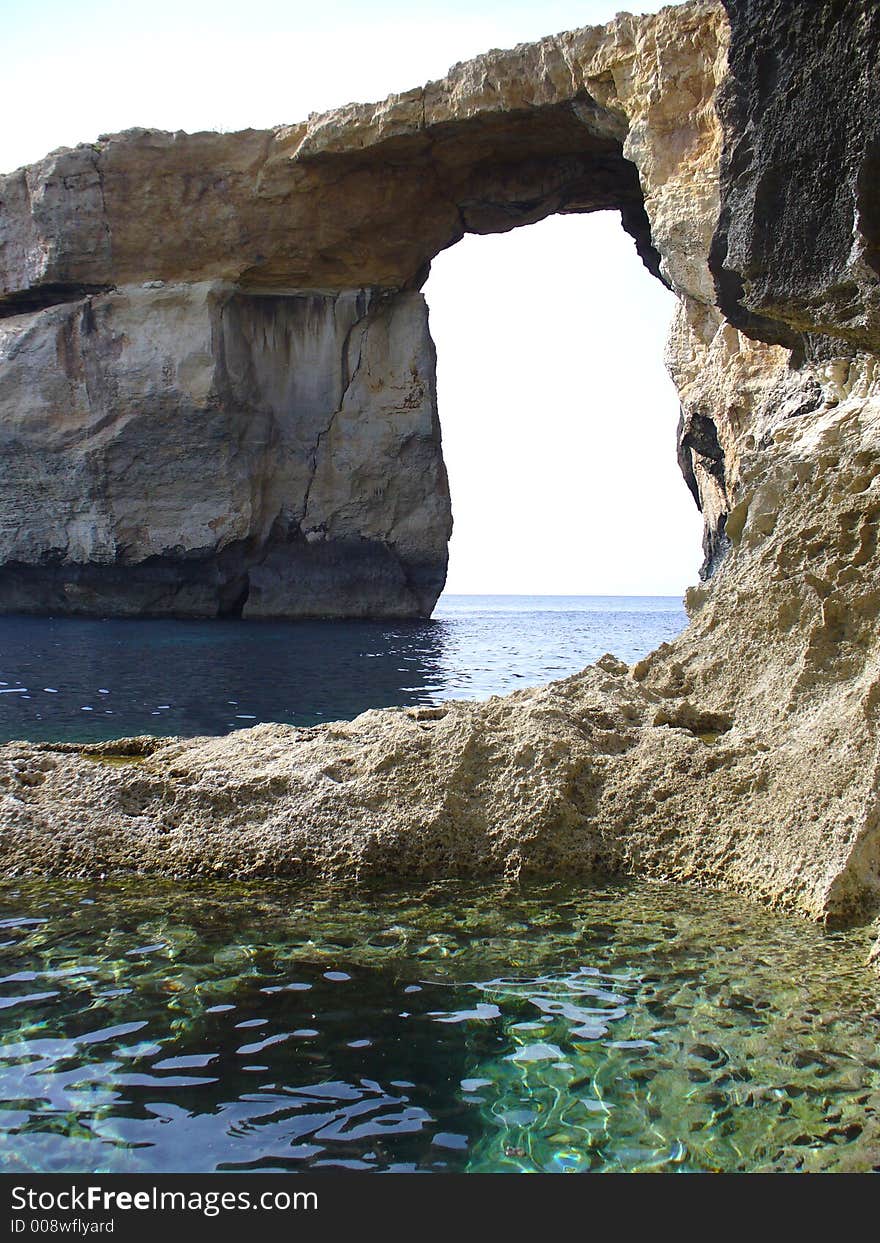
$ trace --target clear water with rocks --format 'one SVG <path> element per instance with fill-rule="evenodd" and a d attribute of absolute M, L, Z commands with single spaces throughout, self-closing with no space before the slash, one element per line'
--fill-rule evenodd
<path fill-rule="evenodd" d="M 134 879 L 110 882 L 0 881 L 0 1171 L 390 1170 L 531 1172 L 870 1169 L 880 1164 L 880 982 L 865 965 L 867 933 L 833 932 L 770 914 L 735 898 L 658 885 L 437 885 L 353 892 L 277 883 L 187 885 Z M 269 719 L 309 725 L 378 706 L 486 696 L 568 675 L 609 650 L 631 662 L 674 635 L 686 621 L 678 599 L 447 597 L 430 623 L 259 623 L 0 618 L 0 738 L 96 740 L 124 735 L 221 733 Z"/>
<path fill-rule="evenodd" d="M 6 882 L 0 888 L 4 968 L 0 1054 L 0 1170 L 55 1171 L 353 1170 L 559 1172 L 868 1169 L 880 1162 L 880 982 L 865 966 L 866 938 L 773 916 L 738 899 L 655 884 L 597 886 L 446 883 L 412 890 L 343 892 L 278 883 L 181 885 L 130 883 Z"/>

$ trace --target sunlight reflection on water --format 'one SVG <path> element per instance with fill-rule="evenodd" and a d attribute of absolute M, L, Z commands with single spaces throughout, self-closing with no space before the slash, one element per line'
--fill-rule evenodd
<path fill-rule="evenodd" d="M 0 883 L 7 974 L 0 984 L 5 1019 L 0 1047 L 0 1166 L 3 1170 L 172 1171 L 321 1168 L 493 1171 L 867 1169 L 880 1160 L 870 1121 L 880 1103 L 880 1060 L 875 1039 L 880 983 L 864 965 L 866 935 L 830 931 L 750 907 L 739 898 L 657 884 L 615 885 L 443 883 L 416 891 L 347 891 L 275 882 L 177 884 L 134 879 L 119 883 L 12 881 Z"/>
<path fill-rule="evenodd" d="M 143 734 L 188 736 L 225 733 L 269 720 L 301 725 L 354 717 L 367 708 L 435 703 L 450 698 L 481 699 L 568 676 L 608 651 L 631 663 L 683 628 L 686 618 L 679 599 L 650 597 L 442 597 L 430 622 L 263 622 L 0 617 L 0 692 L 0 740 L 94 740 Z"/>

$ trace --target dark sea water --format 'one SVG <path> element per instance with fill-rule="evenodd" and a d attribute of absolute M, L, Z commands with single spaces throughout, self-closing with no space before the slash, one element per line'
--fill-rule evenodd
<path fill-rule="evenodd" d="M 352 717 L 369 708 L 433 703 L 448 698 L 480 699 L 567 676 L 609 651 L 630 663 L 681 631 L 687 620 L 678 597 L 443 596 L 431 621 L 378 623 L 340 621 L 272 623 L 225 620 L 199 621 L 0 617 L 0 739 L 96 741 L 120 736 L 220 734 L 268 721 L 305 725 Z"/>

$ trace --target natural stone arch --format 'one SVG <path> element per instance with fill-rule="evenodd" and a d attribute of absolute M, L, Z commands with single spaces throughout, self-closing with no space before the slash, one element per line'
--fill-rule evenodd
<path fill-rule="evenodd" d="M 266 616 L 428 616 L 444 584 L 451 517 L 436 403 L 434 351 L 420 290 L 434 256 L 466 233 L 502 232 L 559 213 L 617 208 L 647 267 L 685 298 L 711 293 L 706 261 L 712 221 L 699 207 L 713 204 L 717 124 L 710 106 L 726 28 L 718 9 L 698 2 L 663 20 L 624 18 L 454 67 L 448 78 L 373 106 L 352 106 L 275 131 L 192 135 L 134 131 L 56 155 L 6 178 L 1 192 L 3 353 L 0 395 L 6 459 L 16 463 L 5 516 L 0 508 L 0 601 L 13 610 Z M 24 531 L 16 518 L 24 505 L 37 519 Z M 683 45 L 692 49 L 684 74 L 678 61 Z"/>
<path fill-rule="evenodd" d="M 824 919 L 860 919 L 880 909 L 880 537 L 880 409 L 876 163 L 880 128 L 875 87 L 880 11 L 872 0 L 797 6 L 782 0 L 699 2 L 560 36 L 458 66 L 445 81 L 376 106 L 354 106 L 269 134 L 175 136 L 135 133 L 55 156 L 3 182 L 0 269 L 9 317 L 0 325 L 6 488 L 0 528 L 6 606 L 24 568 L 80 608 L 78 568 L 111 566 L 129 584 L 170 550 L 155 495 L 146 527 L 106 503 L 100 468 L 107 445 L 138 415 L 141 384 L 180 414 L 179 385 L 192 395 L 192 418 L 228 434 L 217 374 L 276 400 L 271 366 L 257 383 L 249 350 L 305 349 L 334 363 L 312 374 L 381 397 L 380 426 L 411 417 L 421 430 L 408 441 L 424 472 L 432 464 L 433 352 L 418 324 L 423 264 L 463 227 L 459 207 L 433 187 L 425 220 L 413 209 L 424 187 L 399 171 L 412 166 L 429 186 L 432 136 L 494 131 L 504 113 L 538 119 L 586 105 L 596 136 L 613 138 L 636 168 L 661 272 L 681 301 L 667 353 L 682 403 L 681 461 L 704 510 L 713 577 L 687 595 L 691 626 L 630 670 L 611 656 L 564 682 L 484 702 L 374 713 L 307 731 L 267 725 L 219 739 L 122 740 L 105 748 L 138 759 L 137 765 L 97 765 L 76 746 L 0 748 L 1 856 L 8 871 L 89 875 L 128 869 L 183 875 L 433 875 L 616 871 L 723 886 Z M 403 500 L 384 551 L 426 589 L 439 562 Z M 170 552 L 175 572 L 239 538 L 210 507 L 192 507 L 198 540 Z M 344 554 L 345 539 L 370 540 L 355 504 L 345 497 L 321 543 Z M 202 453 L 211 494 L 239 481 Z M 254 491 L 248 512 L 277 516 L 272 488 Z M 355 432 L 374 406 L 358 402 L 345 415 Z M 352 187 L 386 188 L 365 212 Z M 184 440 L 160 449 L 188 467 Z M 354 476 L 357 498 L 370 500 L 370 479 Z M 415 240 L 396 229 L 402 220 L 419 223 Z M 423 494 L 443 498 L 439 472 Z"/>

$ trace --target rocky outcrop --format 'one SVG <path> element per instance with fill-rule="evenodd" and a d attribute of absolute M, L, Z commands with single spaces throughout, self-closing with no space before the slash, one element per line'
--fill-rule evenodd
<path fill-rule="evenodd" d="M 126 421 L 141 417 L 123 396 L 136 381 L 152 394 L 162 373 L 158 355 L 120 326 L 142 297 L 153 307 L 162 297 L 189 324 L 187 357 L 170 347 L 169 406 L 185 391 L 194 412 L 212 410 L 214 472 L 241 501 L 233 473 L 270 458 L 247 513 L 260 515 L 260 553 L 280 568 L 293 547 L 331 547 L 351 515 L 346 539 L 367 520 L 357 511 L 368 493 L 347 477 L 366 467 L 351 437 L 394 445 L 407 403 L 407 351 L 422 349 L 415 409 L 427 485 L 405 492 L 416 471 L 401 470 L 399 524 L 373 527 L 384 549 L 407 548 L 401 568 L 411 591 L 428 582 L 443 553 L 423 544 L 425 498 L 435 496 L 433 524 L 447 515 L 437 446 L 430 346 L 417 289 L 426 261 L 466 229 L 489 232 L 560 211 L 617 205 L 648 263 L 681 301 L 666 354 L 681 397 L 679 462 L 706 520 L 705 580 L 687 594 L 691 626 L 631 670 L 609 656 L 571 680 L 484 703 L 367 713 L 351 722 L 298 730 L 266 725 L 224 739 L 131 740 L 92 749 L 11 744 L 0 750 L 3 811 L 0 856 L 7 871 L 56 870 L 70 875 L 134 868 L 175 874 L 448 874 L 602 869 L 728 886 L 820 919 L 864 919 L 880 908 L 880 372 L 877 370 L 878 111 L 866 85 L 880 55 L 880 25 L 869 1 L 784 6 L 775 0 L 727 0 L 726 8 L 701 2 L 489 55 L 452 70 L 448 80 L 373 107 L 354 106 L 261 139 L 239 136 L 240 162 L 222 186 L 228 212 L 201 207 L 205 194 L 194 153 L 232 140 L 199 135 L 109 139 L 99 150 L 53 156 L 43 171 L 25 173 L 37 190 L 6 218 L 7 332 L 32 336 L 21 359 L 46 351 L 41 416 L 23 419 L 26 436 L 55 436 L 74 461 L 85 425 L 110 462 Z M 103 564 L 115 568 L 121 546 L 165 557 L 174 521 L 138 528 L 135 506 L 124 529 L 102 466 L 93 507 L 77 526 L 60 502 L 56 528 L 34 542 L 61 549 L 53 565 L 91 564 L 98 513 L 107 514 Z M 149 187 L 147 202 L 168 203 L 168 184 L 181 189 L 179 153 L 187 148 L 194 179 L 183 199 L 194 242 L 176 257 L 146 240 L 141 250 L 122 211 L 125 186 Z M 300 315 L 315 314 L 327 344 L 327 367 L 310 373 L 339 376 L 296 398 L 311 410 L 308 436 L 282 396 L 281 327 L 292 316 L 291 349 L 301 350 Z M 101 357 L 102 384 L 116 413 L 64 423 L 50 385 L 66 366 L 73 377 Z M 224 548 L 238 582 L 247 570 L 244 531 L 257 524 L 210 527 L 218 511 L 197 510 L 199 556 L 216 568 Z M 54 228 L 55 161 L 83 160 L 83 210 L 67 232 Z M 293 484 L 273 488 L 280 461 L 289 479 L 307 480 L 280 536 L 272 524 Z M 267 214 L 261 259 L 248 252 L 254 194 Z M 82 293 L 124 279 L 174 281 L 136 293 Z M 360 365 L 339 369 L 335 341 L 358 331 Z M 120 176 L 136 149 L 153 151 L 150 179 Z M 401 376 L 384 413 L 372 404 L 389 376 Z M 312 545 L 313 489 L 325 525 Z M 267 453 L 259 416 L 284 452 Z M 242 441 L 239 457 L 227 458 L 229 426 Z M 297 185 L 296 211 L 274 211 Z M 402 314 L 399 356 L 389 326 Z M 65 473 L 45 482 L 42 496 L 61 488 Z M 347 395 L 359 376 L 371 396 Z M 36 453 L 22 486 L 47 460 Z M 307 298 L 302 285 L 331 285 Z"/>
<path fill-rule="evenodd" d="M 95 875 L 134 869 L 181 875 L 412 876 L 623 872 L 732 888 L 819 919 L 863 919 L 880 906 L 880 823 L 878 819 L 880 640 L 876 622 L 880 598 L 880 396 L 872 367 L 859 363 L 842 379 L 825 379 L 822 411 L 777 425 L 770 445 L 743 459 L 738 502 L 729 522 L 731 549 L 713 580 L 688 593 L 692 622 L 683 636 L 630 669 L 611 656 L 568 680 L 481 703 L 367 712 L 355 720 L 307 729 L 265 725 L 217 739 L 129 740 L 95 746 L 10 744 L 0 750 L 0 787 L 4 792 L 0 858 L 6 870 Z"/>
<path fill-rule="evenodd" d="M 880 516 L 880 403 L 872 370 L 853 369 L 843 388 L 826 381 L 822 413 L 786 421 L 773 432 L 773 446 L 742 461 L 739 505 L 731 514 L 731 550 L 714 579 L 689 593 L 690 629 L 631 670 L 611 656 L 568 680 L 486 702 L 367 712 L 355 720 L 303 730 L 265 725 L 220 739 L 133 740 L 88 747 L 12 744 L 0 749 L 0 787 L 5 791 L 1 848 L 6 869 L 94 875 L 138 868 L 178 875 L 435 876 L 439 875 L 624 872 L 733 888 L 819 919 L 861 919 L 880 905 L 880 827 L 878 821 L 880 674 L 878 523 Z"/>

